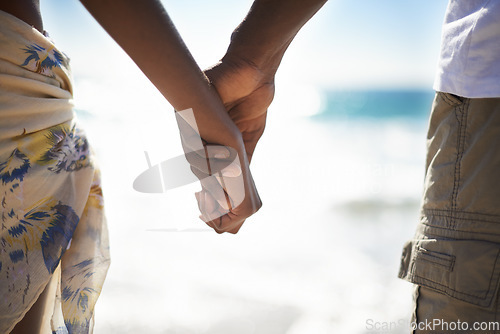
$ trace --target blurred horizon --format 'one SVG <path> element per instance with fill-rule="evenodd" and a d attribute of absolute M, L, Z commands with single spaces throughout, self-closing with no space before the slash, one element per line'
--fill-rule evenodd
<path fill-rule="evenodd" d="M 277 97 L 289 98 L 302 90 L 319 92 L 361 90 L 424 90 L 431 91 L 439 49 L 441 25 L 447 1 L 394 1 L 390 0 L 355 2 L 344 0 L 331 0 L 303 27 L 287 51 L 276 77 Z M 77 108 L 91 111 L 109 105 L 109 99 L 113 97 L 115 108 L 109 108 L 110 112 L 117 109 L 128 112 L 138 106 L 126 100 L 135 95 L 142 95 L 154 101 L 150 108 L 158 108 L 165 105 L 162 97 L 123 51 L 106 33 L 78 1 L 43 0 L 41 4 L 45 27 L 60 49 L 70 56 L 75 82 L 75 99 Z M 232 31 L 244 17 L 251 4 L 250 0 L 240 1 L 218 0 L 209 2 L 200 0 L 180 1 L 163 0 L 164 5 L 201 69 L 216 63 L 224 54 Z"/>

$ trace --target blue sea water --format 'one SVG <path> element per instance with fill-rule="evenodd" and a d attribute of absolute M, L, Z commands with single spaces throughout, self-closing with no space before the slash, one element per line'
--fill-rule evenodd
<path fill-rule="evenodd" d="M 418 90 L 372 90 L 368 91 L 334 91 L 325 93 L 325 104 L 322 111 L 311 118 L 318 120 L 331 119 L 344 119 L 348 118 L 352 120 L 361 119 L 395 120 L 418 121 L 425 120 L 429 117 L 430 108 L 434 94 L 432 91 Z"/>

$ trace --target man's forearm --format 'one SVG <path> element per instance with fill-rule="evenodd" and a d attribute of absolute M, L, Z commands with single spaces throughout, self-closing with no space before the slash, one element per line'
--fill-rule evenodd
<path fill-rule="evenodd" d="M 232 36 L 230 45 L 227 52 L 226 57 L 237 59 L 242 59 L 267 72 L 274 75 L 288 46 L 298 32 L 307 21 L 325 4 L 327 0 L 256 0 L 253 4 L 247 16 L 244 20 L 235 30 Z"/>

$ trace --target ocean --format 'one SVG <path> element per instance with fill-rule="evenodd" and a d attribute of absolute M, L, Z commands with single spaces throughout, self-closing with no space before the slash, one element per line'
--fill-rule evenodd
<path fill-rule="evenodd" d="M 182 154 L 174 116 L 170 107 L 152 102 L 150 106 L 130 113 L 79 110 L 78 115 L 93 144 L 102 169 L 111 242 L 112 264 L 96 309 L 96 333 L 269 334 L 377 333 L 376 329 L 389 328 L 391 333 L 406 333 L 412 309 L 412 285 L 397 278 L 400 255 L 404 242 L 412 237 L 417 223 L 424 171 L 427 120 L 433 96 L 432 91 L 314 91 L 301 96 L 280 92 L 269 112 L 267 129 L 257 147 L 251 168 L 263 205 L 262 209 L 247 220 L 237 235 L 217 235 L 199 220 L 194 194 L 199 185 L 192 184 L 160 194 L 141 194 L 132 189 L 133 180 L 148 167 L 144 151 L 154 164 Z"/>

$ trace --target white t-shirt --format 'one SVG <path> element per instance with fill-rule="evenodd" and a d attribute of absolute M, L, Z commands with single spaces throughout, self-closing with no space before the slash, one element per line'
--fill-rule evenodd
<path fill-rule="evenodd" d="M 471 98 L 500 97 L 500 0 L 450 0 L 448 6 L 443 26 L 441 52 L 434 84 L 434 90 Z"/>

